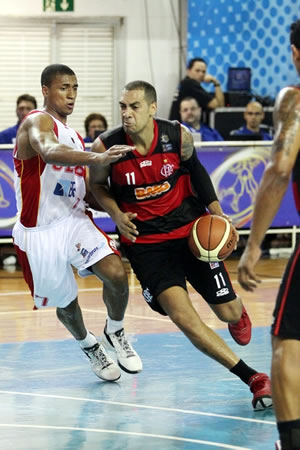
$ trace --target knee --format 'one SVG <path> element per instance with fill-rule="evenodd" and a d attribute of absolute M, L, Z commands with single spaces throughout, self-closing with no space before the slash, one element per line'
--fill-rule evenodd
<path fill-rule="evenodd" d="M 239 321 L 241 317 L 243 309 L 241 301 L 239 297 L 236 297 L 236 299 L 230 302 L 219 305 L 214 310 L 219 319 L 224 322 L 229 323 L 235 323 Z"/>
<path fill-rule="evenodd" d="M 76 299 L 73 301 L 67 306 L 63 308 L 59 307 L 56 308 L 56 314 L 58 318 L 58 319 L 63 320 L 72 319 L 76 314 L 78 307 L 79 307 L 77 299 Z"/>

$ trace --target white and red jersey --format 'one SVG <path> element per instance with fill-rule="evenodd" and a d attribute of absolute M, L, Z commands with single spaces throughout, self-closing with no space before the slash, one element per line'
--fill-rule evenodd
<path fill-rule="evenodd" d="M 81 166 L 70 167 L 53 165 L 45 163 L 39 154 L 27 160 L 22 160 L 18 159 L 18 149 L 16 144 L 14 151 L 15 183 L 15 188 L 19 218 L 22 225 L 27 228 L 45 226 L 53 224 L 70 215 L 73 210 L 85 210 L 84 196 L 86 192 L 85 183 L 85 168 Z M 81 137 L 76 131 L 59 121 L 55 117 L 51 116 L 54 122 L 54 126 L 53 130 L 57 137 L 59 142 L 80 151 L 85 151 L 84 143 Z M 45 111 L 35 110 L 28 114 L 35 114 L 39 113 L 49 114 Z"/>

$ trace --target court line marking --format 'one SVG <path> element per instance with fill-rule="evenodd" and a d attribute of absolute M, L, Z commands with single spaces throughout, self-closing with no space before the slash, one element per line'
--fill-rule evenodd
<path fill-rule="evenodd" d="M 174 436 L 155 434 L 136 432 L 123 431 L 104 429 L 73 427 L 51 426 L 19 424 L 0 424 L 0 427 L 21 428 L 42 429 L 57 430 L 80 431 L 98 433 L 106 433 L 122 435 L 133 436 L 138 436 L 142 437 L 163 439 L 168 440 L 172 440 L 184 442 L 189 442 L 203 444 L 210 446 L 221 448 L 225 448 L 235 450 L 251 450 L 251 449 L 244 447 L 230 445 L 222 443 L 201 440 L 195 439 L 178 437 Z"/>
<path fill-rule="evenodd" d="M 121 402 L 117 402 L 105 400 L 93 399 L 86 398 L 55 395 L 21 392 L 0 390 L 0 394 L 18 395 L 47 398 L 70 400 L 79 401 L 89 402 L 102 404 L 106 404 L 118 406 L 124 406 L 134 408 L 149 409 L 172 412 L 177 412 L 185 414 L 199 415 L 211 417 L 223 418 L 233 420 L 244 421 L 254 423 L 266 424 L 271 425 L 276 425 L 276 422 L 257 419 L 243 418 L 244 417 L 226 415 L 213 413 L 209 413 L 198 411 L 164 407 L 146 405 L 142 405 L 133 403 Z"/>

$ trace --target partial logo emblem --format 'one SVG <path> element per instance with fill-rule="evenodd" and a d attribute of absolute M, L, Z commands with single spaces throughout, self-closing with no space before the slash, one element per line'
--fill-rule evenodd
<path fill-rule="evenodd" d="M 7 228 L 11 228 L 15 223 L 17 219 L 16 211 L 16 207 L 14 185 L 14 176 L 13 171 L 7 164 L 0 160 L 0 223 L 0 228 L 4 229 Z"/>
<path fill-rule="evenodd" d="M 174 165 L 172 164 L 164 164 L 160 172 L 162 176 L 166 177 L 166 178 L 172 175 L 174 171 Z"/>
<path fill-rule="evenodd" d="M 216 292 L 216 296 L 219 297 L 229 294 L 229 290 L 228 288 L 224 288 Z"/>
<path fill-rule="evenodd" d="M 76 189 L 75 185 L 75 181 L 65 180 L 59 180 L 57 183 L 53 193 L 58 196 L 75 197 Z"/>
<path fill-rule="evenodd" d="M 219 166 L 212 172 L 211 177 L 219 200 L 222 204 L 224 211 L 231 216 L 233 223 L 236 227 L 244 227 L 252 218 L 254 205 L 254 201 L 263 172 L 270 158 L 270 149 L 262 146 L 252 146 L 236 152 L 230 156 Z"/>
<path fill-rule="evenodd" d="M 143 295 L 146 301 L 146 302 L 151 303 L 152 299 L 153 301 L 153 296 L 150 292 L 149 288 L 148 287 L 143 290 Z"/>
<path fill-rule="evenodd" d="M 164 133 L 161 137 L 161 142 L 164 143 L 168 143 L 170 140 L 169 136 L 165 134 Z"/>

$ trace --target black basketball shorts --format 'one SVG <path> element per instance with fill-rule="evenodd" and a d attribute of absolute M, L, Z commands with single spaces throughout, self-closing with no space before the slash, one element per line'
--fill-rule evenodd
<path fill-rule="evenodd" d="M 236 295 L 233 289 L 229 275 L 223 262 L 213 263 L 209 263 L 203 262 L 194 257 L 189 249 L 186 239 L 177 239 L 155 244 L 133 244 L 128 246 L 124 246 L 125 253 L 141 285 L 144 297 L 151 308 L 161 314 L 166 315 L 157 300 L 157 296 L 165 290 L 173 286 L 180 286 L 187 291 L 186 279 L 194 288 L 208 303 L 215 304 L 221 304 L 234 300 Z"/>
<path fill-rule="evenodd" d="M 291 256 L 287 265 L 279 290 L 273 315 L 274 319 L 272 326 L 271 333 L 275 336 L 287 339 L 295 339 L 300 340 L 300 246 L 299 244 Z"/>

